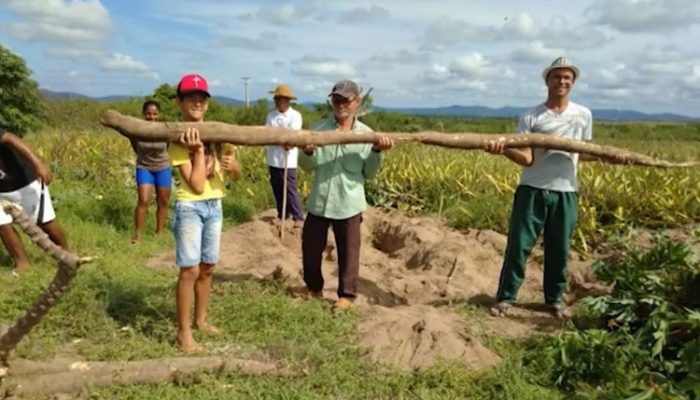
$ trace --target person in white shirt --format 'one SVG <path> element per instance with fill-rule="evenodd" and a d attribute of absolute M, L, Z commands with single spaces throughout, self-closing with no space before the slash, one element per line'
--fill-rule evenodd
<path fill-rule="evenodd" d="M 276 202 L 278 218 L 282 218 L 283 212 L 284 168 L 287 167 L 287 203 L 284 212 L 285 218 L 293 218 L 295 228 L 302 228 L 304 220 L 301 198 L 297 189 L 296 178 L 298 154 L 298 148 L 289 146 L 267 146 L 267 155 L 270 177 L 270 182 Z M 302 115 L 290 106 L 291 101 L 296 99 L 290 87 L 286 85 L 278 85 L 271 93 L 273 97 L 276 109 L 267 114 L 266 126 L 298 130 L 302 128 Z"/>
<path fill-rule="evenodd" d="M 560 319 L 571 316 L 562 299 L 567 283 L 567 266 L 571 239 L 574 232 L 577 216 L 577 161 L 593 161 L 599 158 L 583 154 L 537 148 L 505 148 L 503 141 L 489 141 L 488 151 L 495 154 L 503 154 L 512 161 L 524 167 L 514 198 L 507 243 L 497 294 L 497 303 L 489 310 L 493 316 L 504 316 L 515 300 L 525 276 L 526 262 L 539 235 L 544 230 L 544 299 L 553 315 Z M 548 89 L 547 100 L 524 113 L 520 118 L 518 130 L 520 134 L 539 133 L 589 142 L 592 138 L 592 115 L 590 109 L 569 100 L 569 94 L 579 75 L 579 69 L 566 58 L 559 57 L 543 71 L 542 76 Z M 616 164 L 627 162 L 622 155 L 602 160 Z"/>

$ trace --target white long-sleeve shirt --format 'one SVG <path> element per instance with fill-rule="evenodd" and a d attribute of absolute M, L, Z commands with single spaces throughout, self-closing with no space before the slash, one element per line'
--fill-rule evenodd
<path fill-rule="evenodd" d="M 266 126 L 298 130 L 302 129 L 302 115 L 291 107 L 283 113 L 275 109 L 268 113 L 266 120 Z M 267 146 L 267 155 L 268 165 L 277 168 L 284 168 L 284 158 L 286 152 L 287 160 L 287 168 L 297 168 L 298 156 L 298 149 L 295 147 L 287 151 L 281 146 Z"/>

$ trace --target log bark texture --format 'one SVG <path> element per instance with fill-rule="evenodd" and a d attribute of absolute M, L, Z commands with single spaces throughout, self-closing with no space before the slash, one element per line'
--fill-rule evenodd
<path fill-rule="evenodd" d="M 123 362 L 77 362 L 69 364 L 50 365 L 34 364 L 39 372 L 35 375 L 25 368 L 23 375 L 17 375 L 11 370 L 0 391 L 0 399 L 12 396 L 18 397 L 48 395 L 59 393 L 74 393 L 89 389 L 124 384 L 152 384 L 166 382 L 184 385 L 197 383 L 197 373 L 223 370 L 228 371 L 237 371 L 251 375 L 271 374 L 276 375 L 289 375 L 289 372 L 281 371 L 275 363 L 251 360 L 212 356 L 210 357 L 185 357 Z M 42 373 L 48 370 L 53 373 Z"/>
<path fill-rule="evenodd" d="M 461 133 L 447 134 L 435 132 L 403 133 L 391 133 L 373 132 L 365 133 L 347 132 L 330 134 L 314 131 L 294 131 L 278 128 L 241 126 L 217 122 L 187 123 L 183 122 L 151 122 L 123 115 L 113 110 L 106 110 L 100 118 L 101 124 L 116 130 L 124 136 L 141 141 L 163 141 L 176 142 L 187 127 L 193 126 L 198 128 L 203 141 L 220 142 L 251 146 L 278 145 L 288 145 L 297 146 L 314 145 L 319 146 L 337 144 L 362 143 L 375 143 L 380 136 L 388 136 L 398 142 L 413 142 L 449 148 L 476 150 L 485 150 L 489 142 L 495 140 L 503 141 L 506 148 L 517 148 L 532 147 L 588 154 L 603 158 L 624 156 L 628 164 L 644 166 L 668 168 L 673 167 L 690 167 L 700 165 L 698 161 L 674 162 L 654 158 L 620 148 L 536 133 L 526 135 L 514 134 L 489 134 Z"/>
<path fill-rule="evenodd" d="M 34 302 L 25 315 L 18 319 L 0 338 L 0 366 L 8 366 L 8 357 L 18 344 L 57 302 L 69 289 L 70 283 L 75 276 L 80 265 L 90 261 L 88 258 L 82 259 L 76 255 L 61 248 L 52 242 L 48 236 L 19 206 L 6 202 L 3 206 L 5 212 L 12 216 L 14 222 L 28 235 L 31 240 L 49 255 L 59 262 L 59 267 L 53 280 L 43 295 Z"/>

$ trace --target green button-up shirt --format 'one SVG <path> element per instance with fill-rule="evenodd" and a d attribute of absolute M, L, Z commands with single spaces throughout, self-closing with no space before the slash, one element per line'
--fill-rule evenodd
<path fill-rule="evenodd" d="M 365 210 L 367 206 L 364 185 L 365 179 L 374 177 L 379 170 L 381 159 L 381 153 L 372 151 L 372 144 L 346 144 L 342 145 L 329 145 L 316 148 L 311 156 L 300 152 L 298 161 L 301 168 L 307 171 L 315 171 L 315 176 L 310 193 L 307 199 L 307 209 L 312 215 L 333 219 L 347 219 Z M 337 131 L 337 125 L 334 118 L 330 118 L 317 125 L 311 130 L 320 131 Z M 370 128 L 356 119 L 352 128 L 354 132 L 372 132 Z"/>

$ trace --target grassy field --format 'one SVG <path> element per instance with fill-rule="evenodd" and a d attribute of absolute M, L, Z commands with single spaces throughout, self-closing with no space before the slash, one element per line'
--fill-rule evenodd
<path fill-rule="evenodd" d="M 280 286 L 255 283 L 234 284 L 216 283 L 211 305 L 211 315 L 225 330 L 224 337 L 200 339 L 238 358 L 263 352 L 274 355 L 300 377 L 254 377 L 233 373 L 203 374 L 197 383 L 186 386 L 167 385 L 116 387 L 93 392 L 90 399 L 208 399 L 213 398 L 286 399 L 572 399 L 575 394 L 560 390 L 553 380 L 552 338 L 536 338 L 514 341 L 495 335 L 481 339 L 505 360 L 492 370 L 476 373 L 454 364 L 441 364 L 423 372 L 407 373 L 360 362 L 361 352 L 352 342 L 359 315 L 355 313 L 336 315 L 320 303 L 292 301 Z M 60 222 L 68 234 L 71 247 L 82 254 L 99 256 L 98 261 L 82 270 L 69 293 L 20 346 L 16 356 L 43 360 L 71 351 L 90 360 L 132 360 L 177 355 L 173 346 L 175 271 L 146 270 L 142 265 L 149 257 L 175 245 L 170 235 L 150 237 L 137 247 L 130 244 L 134 203 L 133 160 L 127 141 L 116 134 L 103 131 L 77 133 L 47 129 L 26 138 L 52 166 L 57 178 L 51 188 Z M 368 198 L 373 205 L 400 209 L 410 213 L 440 214 L 458 228 L 487 228 L 505 232 L 513 191 L 517 183 L 518 168 L 502 158 L 480 153 L 404 145 L 387 153 L 380 177 L 368 185 Z M 677 228 L 697 224 L 700 216 L 700 169 L 662 170 L 594 164 L 581 166 L 580 216 L 575 245 L 587 251 L 632 227 Z M 700 159 L 700 125 L 648 124 L 599 124 L 604 142 L 672 159 Z M 243 149 L 239 155 L 245 172 L 241 182 L 232 186 L 224 205 L 225 225 L 230 227 L 248 220 L 258 211 L 272 206 L 262 149 Z M 0 321 L 15 320 L 47 285 L 56 267 L 33 248 L 30 257 L 35 267 L 19 280 L 9 276 L 11 260 L 2 252 L 0 275 Z M 508 130 L 514 121 L 462 122 L 466 131 L 481 123 L 483 132 Z M 406 121 L 427 129 L 438 123 L 430 118 Z M 576 394 L 583 399 L 606 398 L 590 388 Z M 484 310 L 458 306 L 467 319 Z M 303 194 L 309 190 L 309 177 L 302 174 L 300 187 Z M 382 130 L 381 116 L 372 116 Z M 148 231 L 154 231 L 151 217 Z"/>

